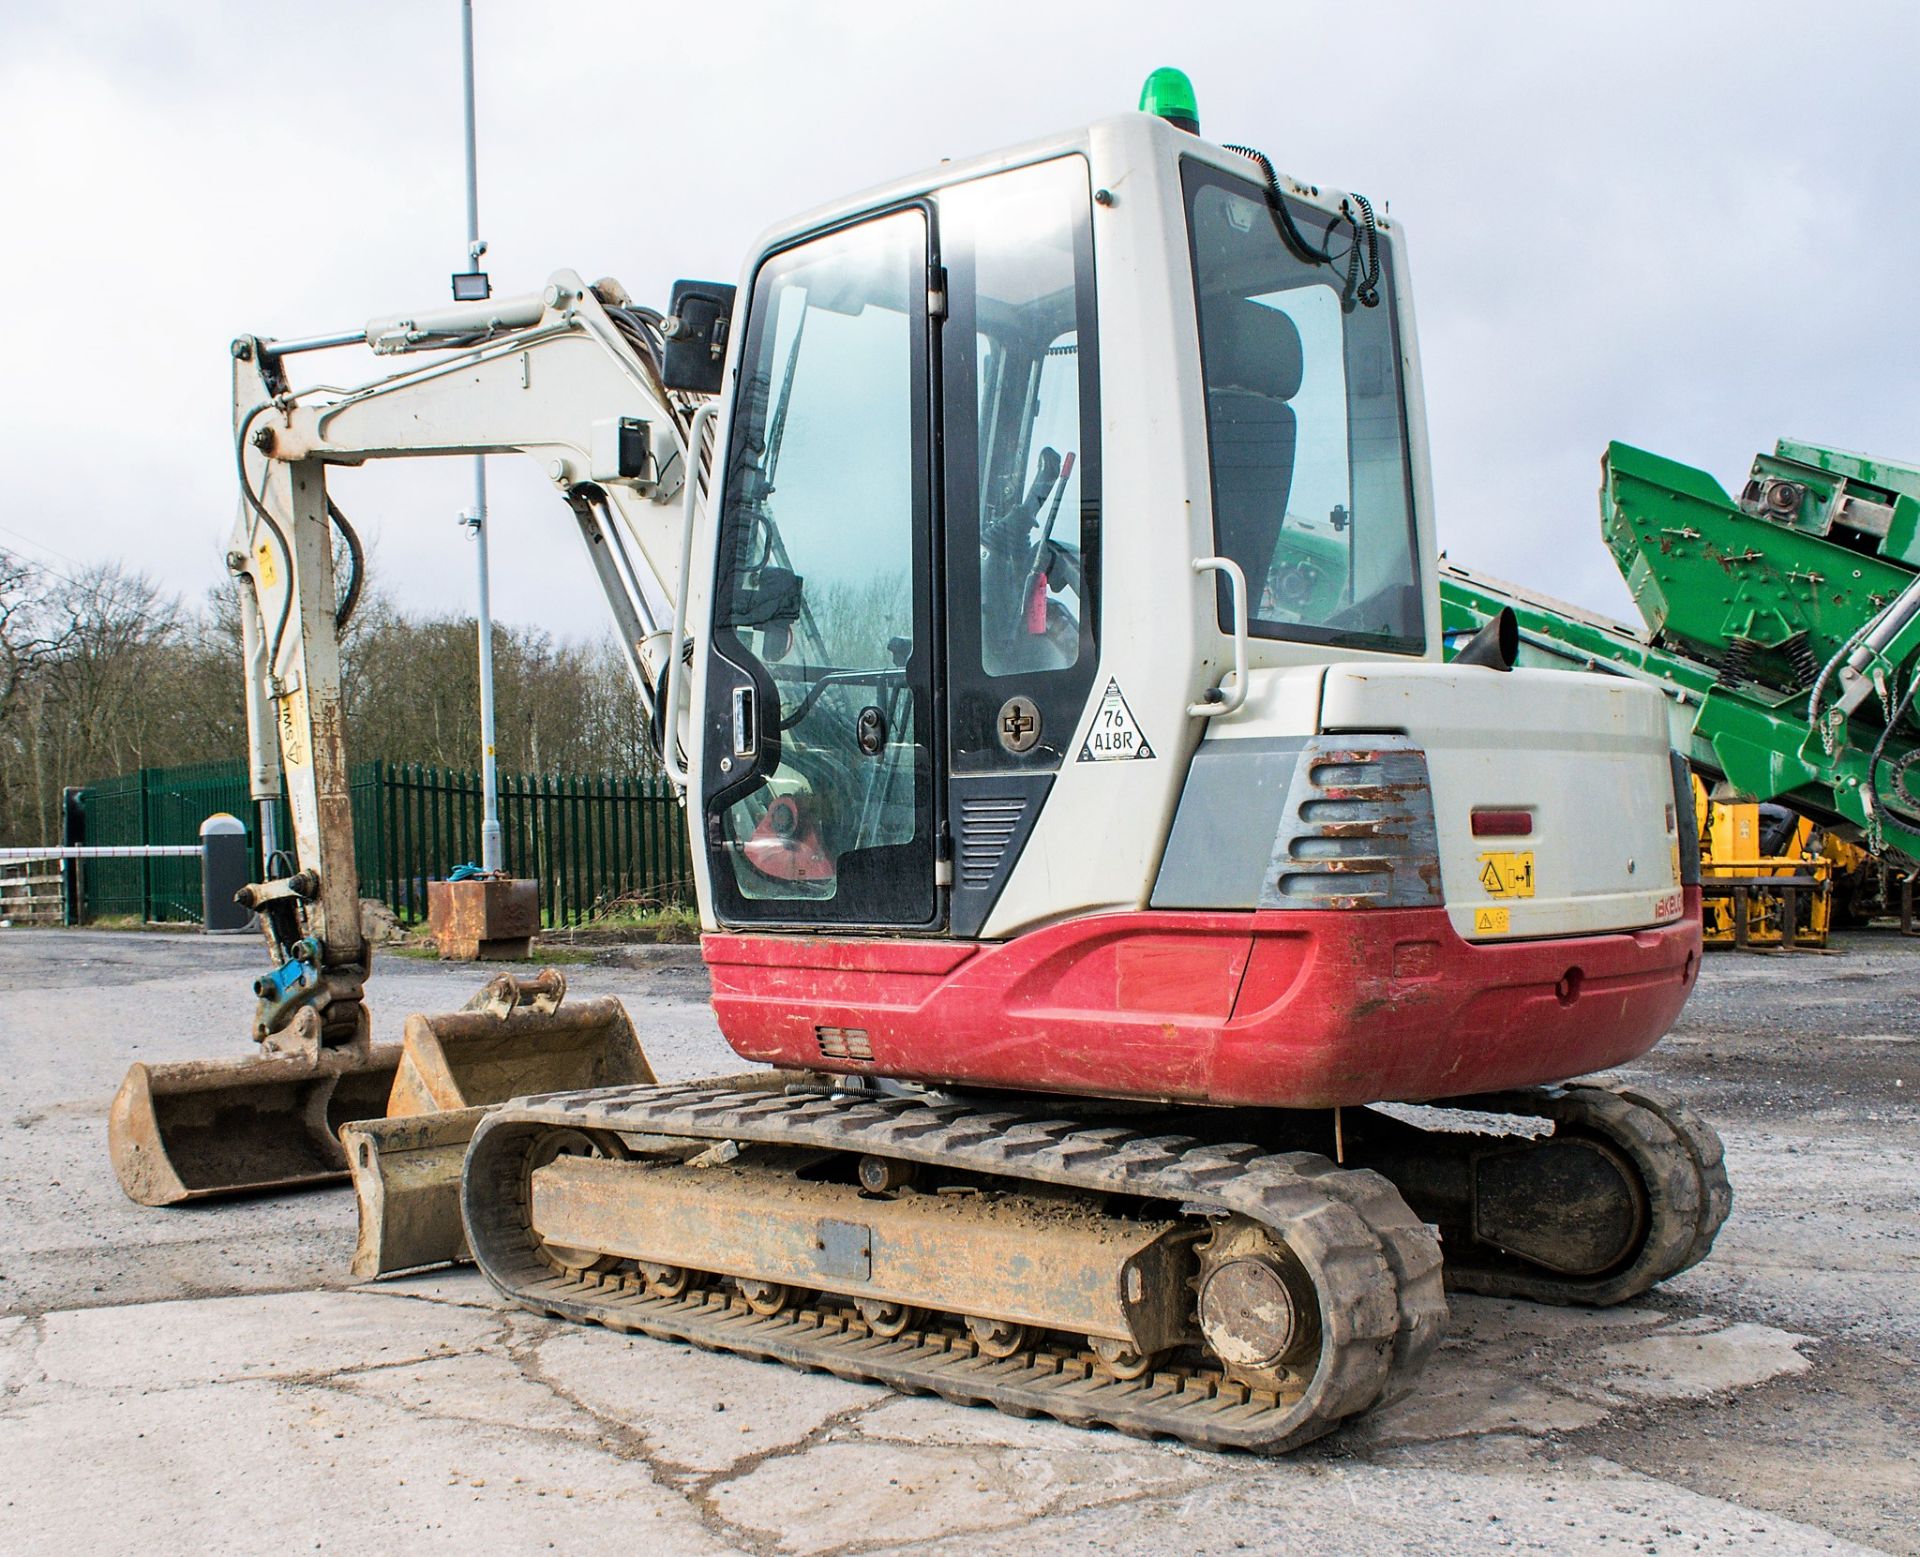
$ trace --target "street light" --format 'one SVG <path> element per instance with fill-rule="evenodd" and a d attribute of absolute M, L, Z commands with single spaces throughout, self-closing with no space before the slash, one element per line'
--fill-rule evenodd
<path fill-rule="evenodd" d="M 482 868 L 491 873 L 503 869 L 502 835 L 498 814 L 487 522 L 486 464 L 484 456 L 475 455 L 473 507 L 458 518 L 468 528 L 476 545 L 479 689 L 481 722 Z M 467 269 L 451 276 L 455 301 L 483 301 L 491 295 L 489 277 L 478 267 L 487 247 L 478 232 L 477 177 L 472 0 L 461 2 L 467 237 Z"/>

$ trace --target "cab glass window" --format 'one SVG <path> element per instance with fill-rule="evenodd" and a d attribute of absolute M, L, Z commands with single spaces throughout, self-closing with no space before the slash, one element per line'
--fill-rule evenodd
<path fill-rule="evenodd" d="M 950 315 L 944 331 L 949 599 L 956 766 L 1006 763 L 1008 755 L 995 736 L 994 717 L 1012 696 L 1029 697 L 1041 711 L 1041 743 L 1021 759 L 1024 766 L 1054 762 L 1087 693 L 1095 644 L 1099 507 L 1099 461 L 1089 174 L 1084 158 L 1069 156 L 964 183 L 939 193 L 941 251 L 950 293 Z"/>
<path fill-rule="evenodd" d="M 1345 284 L 1353 230 L 1346 221 L 1292 200 L 1287 204 L 1306 246 L 1332 256 L 1332 263 L 1302 255 L 1283 235 L 1259 184 L 1189 160 L 1183 166 L 1200 336 L 1217 548 L 1240 564 L 1248 580 L 1250 631 L 1259 636 L 1417 653 L 1426 645 L 1395 321 L 1391 245 L 1381 239 L 1377 306 L 1369 306 Z M 1220 585 L 1221 623 L 1230 622 L 1225 582 Z"/>

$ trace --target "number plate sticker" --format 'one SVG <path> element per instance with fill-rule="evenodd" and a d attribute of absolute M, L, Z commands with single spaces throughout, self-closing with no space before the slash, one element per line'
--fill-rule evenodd
<path fill-rule="evenodd" d="M 1479 854 L 1478 879 L 1480 887 L 1491 898 L 1530 898 L 1534 896 L 1534 851 L 1500 851 Z"/>

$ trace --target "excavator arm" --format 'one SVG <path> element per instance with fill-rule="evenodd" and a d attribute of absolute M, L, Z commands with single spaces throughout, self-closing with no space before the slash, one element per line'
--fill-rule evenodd
<path fill-rule="evenodd" d="M 245 335 L 232 344 L 234 442 L 241 503 L 227 558 L 241 601 L 251 793 L 260 811 L 266 879 L 242 889 L 274 948 L 275 967 L 255 980 L 257 1059 L 131 1067 L 112 1108 L 109 1136 L 115 1168 L 130 1197 L 147 1204 L 339 1180 L 350 1167 L 338 1131 L 387 1119 L 401 1153 L 435 1152 L 433 1172 L 412 1174 L 420 1194 L 381 1211 L 379 1144 L 360 1140 L 356 1163 L 375 1179 L 361 1194 L 370 1247 L 403 1247 L 409 1260 L 450 1257 L 461 1246 L 455 1189 L 460 1152 L 479 1108 L 515 1094 L 653 1078 L 618 1002 L 588 1000 L 560 1010 L 565 984 L 553 969 L 531 984 L 496 979 L 464 1013 L 410 1017 L 405 1045 L 375 1048 L 363 994 L 372 959 L 361 921 L 341 680 L 340 640 L 361 590 L 365 556 L 350 522 L 327 493 L 328 467 L 419 456 L 521 453 L 537 460 L 573 514 L 670 773 L 680 776 L 680 730 L 667 711 L 679 689 L 688 549 L 714 387 L 731 289 L 700 288 L 705 307 L 691 323 L 633 307 L 617 284 L 560 272 L 538 294 L 371 322 L 363 330 L 286 342 Z M 289 368 L 304 352 L 359 343 L 398 363 L 355 386 L 297 386 Z M 282 847 L 269 830 L 284 786 L 294 834 Z M 669 341 L 682 389 L 669 387 Z"/>
<path fill-rule="evenodd" d="M 311 346 L 349 344 L 351 335 L 285 343 L 245 336 L 233 344 L 233 421 L 242 500 L 227 560 L 241 594 L 247 666 L 250 764 L 255 801 L 277 799 L 283 777 L 293 828 L 291 869 L 247 890 L 275 940 L 280 967 L 261 982 L 255 1037 L 272 1048 L 306 1008 L 317 1012 L 322 1043 L 350 1042 L 368 962 L 359 916 L 340 676 L 340 637 L 358 591 L 361 553 L 349 523 L 327 494 L 327 467 L 414 456 L 519 453 L 535 458 L 568 505 L 613 616 L 640 697 L 659 735 L 686 525 L 693 405 L 665 387 L 647 315 L 629 308 L 614 283 L 589 288 L 572 272 L 560 272 L 536 295 L 370 322 L 358 337 L 380 355 L 405 358 L 398 369 L 352 387 L 294 388 L 289 359 Z M 356 576 L 344 586 L 336 574 L 336 535 L 344 541 Z"/>

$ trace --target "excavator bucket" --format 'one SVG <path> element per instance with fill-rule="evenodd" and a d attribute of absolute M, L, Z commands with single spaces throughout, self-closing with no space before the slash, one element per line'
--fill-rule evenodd
<path fill-rule="evenodd" d="M 461 1012 L 409 1016 L 385 1118 L 364 1118 L 346 1126 L 342 1138 L 359 1202 L 359 1236 L 351 1271 L 361 1277 L 468 1259 L 459 1201 L 460 1177 L 467 1145 L 482 1118 L 499 1104 L 520 1096 L 605 1086 L 652 1083 L 656 1080 L 621 1001 L 608 996 L 563 1006 L 566 984 L 557 970 L 548 969 L 529 982 L 506 974 L 494 979 Z"/>
<path fill-rule="evenodd" d="M 348 1122 L 384 1115 L 402 1054 L 400 1045 L 372 1046 L 363 1020 L 360 1034 L 350 1044 L 253 1059 L 131 1066 L 114 1098 L 108 1123 L 112 1163 L 125 1193 L 138 1204 L 157 1206 L 216 1196 L 306 1188 L 345 1179 L 349 1166 L 337 1132 Z"/>

